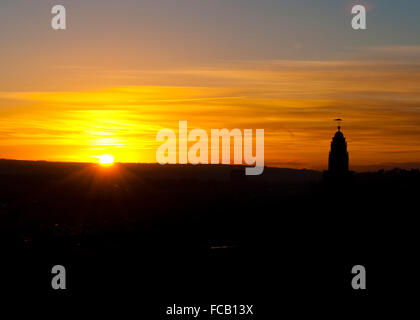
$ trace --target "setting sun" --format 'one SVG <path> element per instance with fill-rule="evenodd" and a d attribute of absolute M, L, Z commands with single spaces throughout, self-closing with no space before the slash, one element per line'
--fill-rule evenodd
<path fill-rule="evenodd" d="M 103 154 L 105 155 L 100 155 L 98 156 L 99 160 L 99 164 L 106 166 L 109 166 L 114 164 L 114 156 L 109 154 Z"/>

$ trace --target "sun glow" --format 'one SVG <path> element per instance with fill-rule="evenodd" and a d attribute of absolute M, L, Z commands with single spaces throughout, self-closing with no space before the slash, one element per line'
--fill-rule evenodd
<path fill-rule="evenodd" d="M 105 154 L 103 155 L 99 155 L 98 157 L 99 161 L 99 165 L 100 164 L 104 166 L 110 166 L 114 164 L 114 156 L 109 154 Z"/>

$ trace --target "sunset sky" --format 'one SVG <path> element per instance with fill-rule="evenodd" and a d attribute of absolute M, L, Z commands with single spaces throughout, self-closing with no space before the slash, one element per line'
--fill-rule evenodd
<path fill-rule="evenodd" d="M 326 168 L 330 141 L 335 131 L 334 117 L 344 119 L 342 126 L 349 145 L 350 167 L 357 170 L 385 166 L 420 167 L 420 1 L 362 0 L 358 1 L 332 0 L 69 0 L 54 1 L 44 0 L 1 0 L 0 8 L 0 158 L 61 161 L 95 161 L 97 154 L 113 154 L 117 162 L 156 162 L 156 133 L 163 128 L 177 129 L 179 119 L 188 121 L 189 128 L 261 129 L 265 130 L 265 164 L 284 167 L 321 169 Z M 367 31 L 354 31 L 351 27 L 351 6 L 363 3 L 367 8 Z M 67 8 L 67 30 L 57 31 L 51 28 L 51 8 L 57 3 Z"/>

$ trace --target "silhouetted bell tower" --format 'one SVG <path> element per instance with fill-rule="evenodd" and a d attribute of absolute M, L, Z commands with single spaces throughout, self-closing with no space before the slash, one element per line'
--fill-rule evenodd
<path fill-rule="evenodd" d="M 338 125 L 338 130 L 335 134 L 332 140 L 331 145 L 331 149 L 329 155 L 328 171 L 332 175 L 346 175 L 349 171 L 349 156 L 347 150 L 347 143 L 345 137 L 341 131 L 341 127 Z"/>
<path fill-rule="evenodd" d="M 337 131 L 332 139 L 330 152 L 329 153 L 328 170 L 324 171 L 323 178 L 324 182 L 330 185 L 351 186 L 353 179 L 353 173 L 349 169 L 349 155 L 347 149 L 347 143 L 345 138 L 341 130 L 340 124 Z M 335 121 L 343 121 L 340 119 L 335 119 Z"/>

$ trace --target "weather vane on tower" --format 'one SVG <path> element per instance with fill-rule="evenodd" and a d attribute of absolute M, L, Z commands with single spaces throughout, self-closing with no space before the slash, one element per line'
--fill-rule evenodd
<path fill-rule="evenodd" d="M 337 127 L 339 132 L 341 128 L 341 125 L 340 125 L 343 120 L 339 118 L 333 120 L 337 122 L 338 122 L 338 126 Z"/>

